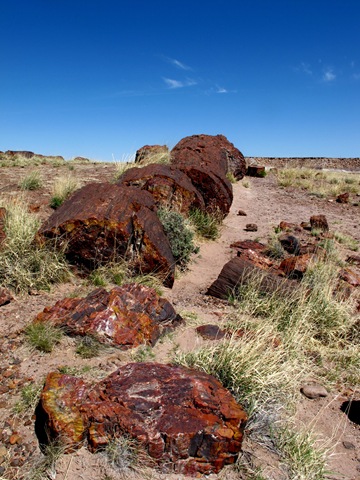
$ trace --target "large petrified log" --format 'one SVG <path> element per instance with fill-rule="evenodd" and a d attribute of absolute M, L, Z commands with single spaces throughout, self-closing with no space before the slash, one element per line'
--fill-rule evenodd
<path fill-rule="evenodd" d="M 70 451 L 81 446 L 86 438 L 90 449 L 94 451 L 105 447 L 112 438 L 125 434 L 135 438 L 164 472 L 174 472 L 192 475 L 216 473 L 225 465 L 234 462 L 241 448 L 242 432 L 247 416 L 241 407 L 227 390 L 213 377 L 205 373 L 181 367 L 154 363 L 136 363 L 123 366 L 95 386 L 88 386 L 81 380 L 70 376 L 57 373 L 49 373 L 37 408 L 36 429 L 38 436 L 43 439 L 47 431 L 49 440 L 59 437 Z"/>
<path fill-rule="evenodd" d="M 140 168 L 131 168 L 123 173 L 116 184 L 136 187 L 150 192 L 154 199 L 156 205 L 175 208 L 179 212 L 187 214 L 192 209 L 196 208 L 204 210 L 205 206 L 204 200 L 199 192 L 194 186 L 187 175 L 174 166 L 161 164 L 153 164 Z"/>
<path fill-rule="evenodd" d="M 108 292 L 102 288 L 96 289 L 84 298 L 66 298 L 57 302 L 52 307 L 47 307 L 35 317 L 34 323 L 47 322 L 61 327 L 68 333 L 74 335 L 89 335 L 93 336 L 103 343 L 119 347 L 123 349 L 131 348 L 145 343 L 154 345 L 161 334 L 176 327 L 183 320 L 176 313 L 172 305 L 165 299 L 160 297 L 155 290 L 149 287 L 137 284 L 126 284 L 115 288 Z"/>
<path fill-rule="evenodd" d="M 173 284 L 175 263 L 167 237 L 155 211 L 156 207 L 151 194 L 133 187 L 121 186 L 108 183 L 93 183 L 85 186 L 74 193 L 61 207 L 57 209 L 43 225 L 38 232 L 38 241 L 48 238 L 56 238 L 58 247 L 64 248 L 67 256 L 71 261 L 82 264 L 88 268 L 93 268 L 120 257 L 131 259 L 135 267 L 144 273 L 156 273 L 164 277 L 164 284 L 170 288 Z"/>
<path fill-rule="evenodd" d="M 223 176 L 230 172 L 238 179 L 243 178 L 247 170 L 245 158 L 239 150 L 223 135 L 218 135 L 214 136 L 201 134 L 202 135 L 195 135 L 184 138 L 177 143 L 171 152 L 172 160 L 173 164 L 195 162 L 195 163 L 206 162 L 209 166 L 211 163 L 213 172 L 221 172 Z"/>
<path fill-rule="evenodd" d="M 257 282 L 260 289 L 265 293 L 271 293 L 278 292 L 285 295 L 290 294 L 296 286 L 298 282 L 282 278 L 255 265 L 248 259 L 243 258 L 243 255 L 232 259 L 225 264 L 218 277 L 208 289 L 206 294 L 217 298 L 226 299 L 235 294 L 242 285 L 246 285 L 250 282 Z"/>

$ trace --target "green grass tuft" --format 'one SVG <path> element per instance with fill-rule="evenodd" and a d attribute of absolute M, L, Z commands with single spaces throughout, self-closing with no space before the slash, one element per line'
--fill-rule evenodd
<path fill-rule="evenodd" d="M 60 328 L 48 323 L 36 322 L 38 323 L 32 323 L 26 327 L 25 332 L 26 338 L 29 344 L 33 347 L 42 352 L 49 353 L 53 350 L 54 346 L 60 342 L 63 336 L 63 332 Z"/>
<path fill-rule="evenodd" d="M 198 209 L 195 209 L 191 211 L 190 210 L 189 219 L 194 228 L 196 233 L 203 238 L 211 240 L 216 240 L 220 235 L 220 227 L 222 219 L 221 215 L 218 213 L 212 213 L 204 212 Z"/>
<path fill-rule="evenodd" d="M 34 171 L 22 179 L 19 185 L 22 190 L 37 190 L 41 188 L 42 186 L 42 181 L 39 172 L 35 171 Z"/>

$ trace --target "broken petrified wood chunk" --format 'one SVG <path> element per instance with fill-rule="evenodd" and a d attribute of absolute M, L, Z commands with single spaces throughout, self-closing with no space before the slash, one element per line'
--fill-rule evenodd
<path fill-rule="evenodd" d="M 126 185 L 136 187 L 151 193 L 157 206 L 162 206 L 171 207 L 182 213 L 188 214 L 191 209 L 196 209 L 205 210 L 205 203 L 200 193 L 194 186 L 187 175 L 177 168 L 173 166 L 161 164 L 153 164 L 140 168 L 132 168 L 128 170 L 121 175 L 117 182 L 118 185 Z"/>
<path fill-rule="evenodd" d="M 0 306 L 6 305 L 6 304 L 10 303 L 13 299 L 13 297 L 9 290 L 8 290 L 4 288 L 0 288 Z"/>
<path fill-rule="evenodd" d="M 114 185 L 109 183 L 93 183 L 85 186 L 77 191 L 55 211 L 39 230 L 38 235 L 39 241 L 49 238 L 56 238 L 58 248 L 64 248 L 67 256 L 70 260 L 83 265 L 88 268 L 93 268 L 120 257 L 132 260 L 134 267 L 145 273 L 154 273 L 160 275 L 164 278 L 164 284 L 169 287 L 173 286 L 175 264 L 168 239 L 165 234 L 161 223 L 155 211 L 156 207 L 153 198 L 148 192 L 132 187 Z"/>
<path fill-rule="evenodd" d="M 310 217 L 310 224 L 312 229 L 318 229 L 324 232 L 326 232 L 330 229 L 329 228 L 326 216 L 324 215 L 316 215 Z"/>
<path fill-rule="evenodd" d="M 41 322 L 47 322 L 61 327 L 68 333 L 74 335 L 89 335 L 93 336 L 103 343 L 126 349 L 138 346 L 144 343 L 154 345 L 161 334 L 178 326 L 182 321 L 181 317 L 177 315 L 173 307 L 166 299 L 159 297 L 155 290 L 147 286 L 136 284 L 127 284 L 114 288 L 109 292 L 102 288 L 96 289 L 84 298 L 66 298 L 57 302 L 54 306 L 46 308 L 34 318 L 34 323 Z"/>
<path fill-rule="evenodd" d="M 304 253 L 306 254 L 289 257 L 285 259 L 281 262 L 279 266 L 279 270 L 283 271 L 287 275 L 291 277 L 298 278 L 302 278 L 312 261 L 313 261 L 314 255 L 308 253 Z"/>
<path fill-rule="evenodd" d="M 259 289 L 265 293 L 272 293 L 276 291 L 283 295 L 289 295 L 292 291 L 297 282 L 281 278 L 256 266 L 247 259 L 241 257 L 234 258 L 225 264 L 218 277 L 209 288 L 206 294 L 222 299 L 227 299 L 232 295 L 236 294 L 238 290 L 242 285 L 246 285 L 250 282 L 256 281 Z"/>
<path fill-rule="evenodd" d="M 256 177 L 262 178 L 266 176 L 266 173 L 265 166 L 253 165 L 249 165 L 247 169 L 246 174 L 247 176 Z"/>
<path fill-rule="evenodd" d="M 47 431 L 49 440 L 59 437 L 67 445 L 73 448 L 81 446 L 84 436 L 88 437 L 88 446 L 93 451 L 103 448 L 116 436 L 128 435 L 137 440 L 164 472 L 173 472 L 191 475 L 217 473 L 224 465 L 234 463 L 241 448 L 243 430 L 247 417 L 245 413 L 229 392 L 213 377 L 205 373 L 178 366 L 165 365 L 154 363 L 137 363 L 123 366 L 94 386 L 85 386 L 79 379 L 78 392 L 74 381 L 69 376 L 52 373 L 48 375 L 37 411 L 37 436 Z"/>
<path fill-rule="evenodd" d="M 179 141 L 171 151 L 172 163 L 177 164 L 181 163 L 185 164 L 194 162 L 198 164 L 205 162 L 210 166 L 215 174 L 217 172 L 224 176 L 228 173 L 232 173 L 237 179 L 243 178 L 246 172 L 246 162 L 244 157 L 240 151 L 223 135 L 218 135 L 214 136 L 200 134 L 186 137 Z"/>

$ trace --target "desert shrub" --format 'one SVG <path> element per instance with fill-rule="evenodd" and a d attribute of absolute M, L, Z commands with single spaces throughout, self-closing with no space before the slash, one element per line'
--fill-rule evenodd
<path fill-rule="evenodd" d="M 234 184 L 238 181 L 237 180 L 232 172 L 228 172 L 226 175 L 226 178 L 233 184 Z"/>
<path fill-rule="evenodd" d="M 65 176 L 57 178 L 53 186 L 52 196 L 50 202 L 50 206 L 55 209 L 59 207 L 78 187 L 79 189 L 79 183 L 76 179 L 69 175 L 70 176 Z"/>
<path fill-rule="evenodd" d="M 28 208 L 23 200 L 5 202 L 3 205 L 6 209 L 5 227 L 6 237 L 3 247 L 0 251 L 0 285 L 6 287 L 10 288 L 18 292 L 27 292 L 32 289 L 44 289 L 49 290 L 53 283 L 64 281 L 70 277 L 70 271 L 62 252 L 56 249 L 54 245 L 48 244 L 41 245 L 36 243 L 35 239 L 40 223 L 35 214 L 28 212 Z"/>
<path fill-rule="evenodd" d="M 169 240 L 172 252 L 175 259 L 180 268 L 185 269 L 190 260 L 191 256 L 195 251 L 196 249 L 193 241 L 194 235 L 187 222 L 181 214 L 173 210 L 162 208 L 158 209 L 158 215 L 167 236 Z"/>
<path fill-rule="evenodd" d="M 42 181 L 39 172 L 35 171 L 32 172 L 22 179 L 19 185 L 22 190 L 36 190 L 41 188 L 42 186 Z"/>
<path fill-rule="evenodd" d="M 220 213 L 216 212 L 210 213 L 202 211 L 199 209 L 190 210 L 189 219 L 196 233 L 200 236 L 206 239 L 214 240 L 218 238 L 220 234 L 220 228 L 222 217 Z"/>
<path fill-rule="evenodd" d="M 26 385 L 21 389 L 20 393 L 20 397 L 19 401 L 15 404 L 14 408 L 14 412 L 19 415 L 28 413 L 33 412 L 38 402 L 42 388 L 42 385 L 38 384 L 31 383 Z"/>
<path fill-rule="evenodd" d="M 25 335 L 28 342 L 31 346 L 42 352 L 49 353 L 51 352 L 56 344 L 59 343 L 63 336 L 63 331 L 59 328 L 49 323 L 35 322 L 37 323 L 32 323 L 26 327 L 25 331 Z"/>

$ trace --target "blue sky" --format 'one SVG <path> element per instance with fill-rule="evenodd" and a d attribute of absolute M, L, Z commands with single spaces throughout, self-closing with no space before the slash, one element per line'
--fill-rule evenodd
<path fill-rule="evenodd" d="M 198 133 L 223 134 L 247 156 L 313 156 L 360 157 L 360 0 L 182 0 L 0 0 L 0 150 L 29 150 L 45 154 L 59 154 L 68 159 L 79 155 L 100 160 L 124 159 L 145 144 L 166 144 L 171 148 L 183 137 Z"/>

